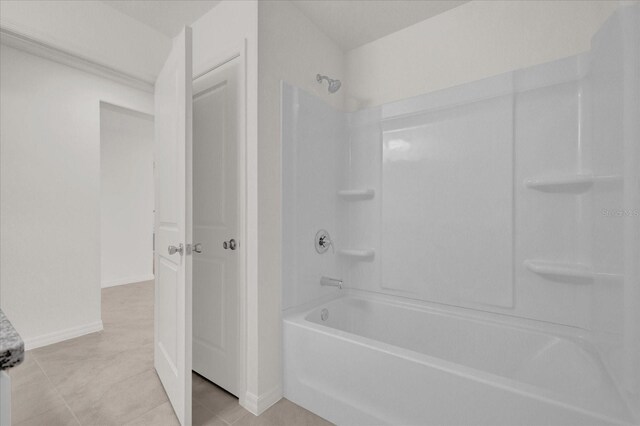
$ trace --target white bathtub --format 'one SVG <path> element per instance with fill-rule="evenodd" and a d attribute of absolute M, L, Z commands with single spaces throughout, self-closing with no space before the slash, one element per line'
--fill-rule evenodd
<path fill-rule="evenodd" d="M 339 425 L 575 425 L 634 424 L 627 407 L 591 345 L 574 332 L 530 323 L 524 320 L 444 307 L 360 292 L 352 292 L 329 302 L 285 313 L 283 328 L 285 397 Z M 324 321 L 321 314 L 325 309 L 329 316 Z"/>

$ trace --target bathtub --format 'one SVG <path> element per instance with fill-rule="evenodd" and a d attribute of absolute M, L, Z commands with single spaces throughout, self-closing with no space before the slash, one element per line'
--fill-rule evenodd
<path fill-rule="evenodd" d="M 596 352 L 585 338 L 571 329 L 529 322 L 525 320 L 350 290 L 335 299 L 285 312 L 283 319 L 284 393 L 286 398 L 339 425 L 576 425 L 635 424 L 625 403 Z"/>

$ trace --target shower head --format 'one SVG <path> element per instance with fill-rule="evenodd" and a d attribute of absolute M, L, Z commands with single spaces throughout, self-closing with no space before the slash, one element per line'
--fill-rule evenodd
<path fill-rule="evenodd" d="M 327 80 L 328 84 L 328 90 L 331 94 L 335 93 L 340 89 L 341 85 L 341 81 L 336 79 L 332 79 L 326 76 L 321 75 L 317 73 L 316 79 L 318 83 L 322 83 L 323 80 Z"/>

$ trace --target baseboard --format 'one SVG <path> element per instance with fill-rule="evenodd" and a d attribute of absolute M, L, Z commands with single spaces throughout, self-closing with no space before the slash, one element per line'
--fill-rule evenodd
<path fill-rule="evenodd" d="M 104 281 L 101 283 L 101 287 L 104 288 L 135 283 L 152 280 L 154 279 L 154 274 L 145 274 L 147 275 L 136 276 L 123 278 L 115 280 Z"/>
<path fill-rule="evenodd" d="M 257 416 L 261 414 L 277 402 L 283 397 L 283 391 L 281 385 L 279 385 L 259 396 L 247 391 L 245 395 L 244 401 L 241 401 L 241 405 L 251 413 Z"/>
<path fill-rule="evenodd" d="M 62 330 L 31 338 L 24 340 L 25 350 L 30 350 L 60 342 L 66 340 L 78 337 L 103 330 L 103 325 L 102 321 L 97 321 L 91 323 Z"/>

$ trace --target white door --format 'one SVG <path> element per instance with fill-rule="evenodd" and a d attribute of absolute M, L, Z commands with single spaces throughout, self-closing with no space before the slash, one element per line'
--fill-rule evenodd
<path fill-rule="evenodd" d="M 238 227 L 239 219 L 238 196 L 238 124 L 239 108 L 237 79 L 238 63 L 236 59 L 194 80 L 193 112 L 194 116 L 193 150 L 194 196 L 194 242 L 201 244 L 200 253 L 194 252 L 193 263 L 194 318 L 193 327 L 193 370 L 233 394 L 238 396 L 238 311 Z"/>
<path fill-rule="evenodd" d="M 173 47 L 155 85 L 155 188 L 156 192 L 155 249 L 155 262 L 156 266 L 155 283 L 154 365 L 176 414 L 182 425 L 191 425 L 192 309 L 191 278 L 191 258 L 188 245 L 191 241 L 191 163 L 192 117 L 191 31 L 188 27 L 173 40 Z"/>

